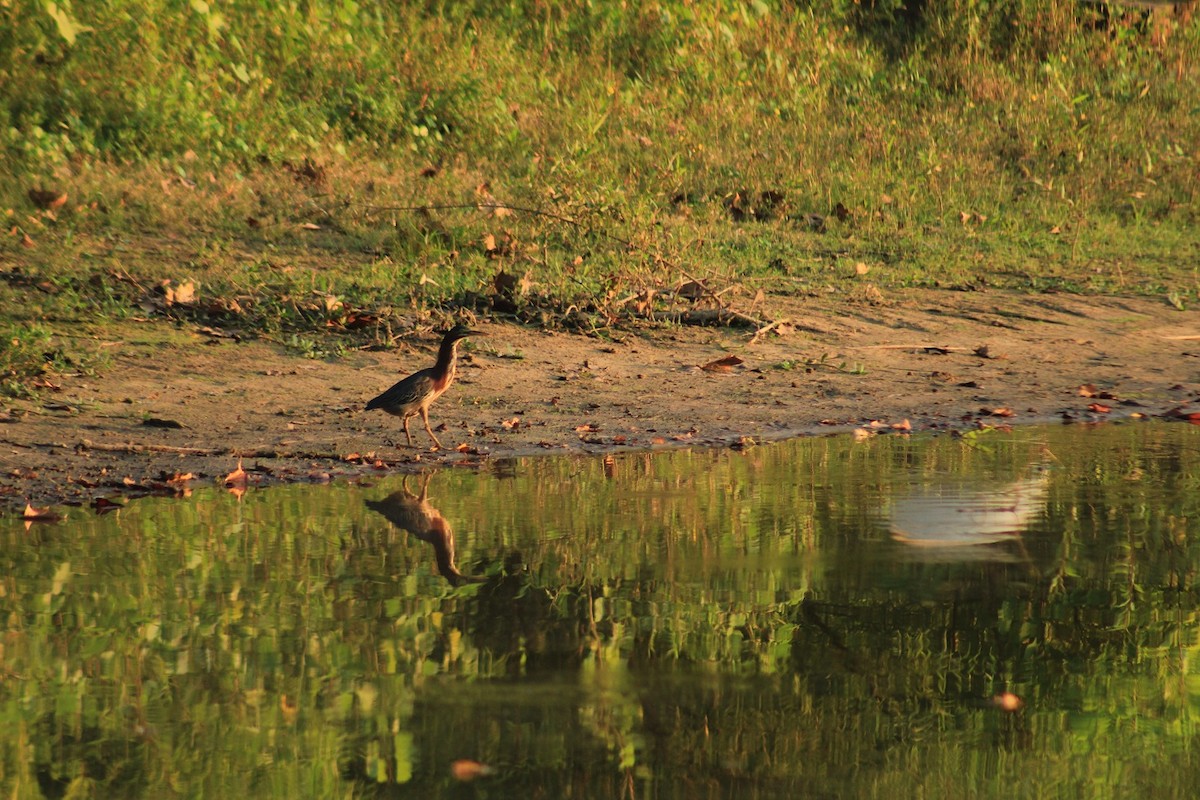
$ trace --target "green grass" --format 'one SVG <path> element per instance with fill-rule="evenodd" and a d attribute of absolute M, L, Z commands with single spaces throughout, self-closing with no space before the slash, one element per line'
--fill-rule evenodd
<path fill-rule="evenodd" d="M 761 289 L 768 293 L 861 292 L 856 263 L 881 290 L 912 286 L 1157 294 L 1184 308 L 1198 300 L 1197 188 L 1200 183 L 1200 23 L 1165 9 L 1147 15 L 1070 1 L 1005 0 L 904 6 L 897 0 L 693 4 L 674 0 L 628 8 L 616 2 L 266 3 L 160 5 L 143 0 L 51 4 L 18 0 L 0 8 L 0 266 L 0 322 L 15 327 L 46 318 L 54 336 L 73 323 L 133 315 L 176 317 L 268 335 L 315 356 L 350 346 L 387 346 L 405 332 L 459 313 L 508 313 L 530 322 L 595 330 L 678 305 L 671 290 L 696 277 L 706 280 L 735 305 Z M 193 303 L 163 304 L 163 281 L 196 286 Z M 68 195 L 62 207 L 40 211 L 26 195 L 31 188 Z M 480 210 L 490 199 L 555 215 Z M 496 274 L 502 270 L 519 280 L 497 300 Z"/>

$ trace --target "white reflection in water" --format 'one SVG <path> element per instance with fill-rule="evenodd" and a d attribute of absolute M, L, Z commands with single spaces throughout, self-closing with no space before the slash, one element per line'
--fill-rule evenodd
<path fill-rule="evenodd" d="M 1044 465 L 1037 465 L 1031 469 L 1031 477 L 1009 483 L 972 483 L 954 482 L 916 487 L 910 494 L 892 499 L 888 521 L 890 532 L 895 540 L 914 547 L 932 549 L 944 556 L 948 549 L 969 549 L 981 545 L 990 545 L 1013 540 L 1035 523 L 1041 515 L 1046 504 L 1049 472 Z"/>

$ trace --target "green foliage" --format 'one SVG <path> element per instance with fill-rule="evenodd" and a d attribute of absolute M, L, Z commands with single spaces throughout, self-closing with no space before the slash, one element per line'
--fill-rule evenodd
<path fill-rule="evenodd" d="M 4 392 L 8 394 L 21 394 L 25 392 L 28 379 L 39 376 L 52 367 L 55 357 L 51 345 L 51 333 L 43 326 L 33 325 L 16 327 L 0 330 L 0 373 L 3 377 L 2 384 Z"/>
<path fill-rule="evenodd" d="M 526 321 L 602 330 L 633 307 L 621 299 L 653 291 L 644 305 L 663 313 L 684 272 L 721 284 L 795 292 L 845 290 L 838 266 L 863 261 L 880 287 L 937 286 L 1156 293 L 1184 306 L 1200 297 L 1194 254 L 1200 119 L 1200 27 L 1186 10 L 1127 13 L 1101 4 L 1012 0 L 653 3 L 517 0 L 405 3 L 110 0 L 92 3 L 15 0 L 0 7 L 0 209 L 13 220 L 0 240 L 0 257 L 47 277 L 71 276 L 85 290 L 63 318 L 91 320 L 113 312 L 111 275 L 119 272 L 143 287 L 194 277 L 219 305 L 287 309 L 269 294 L 292 295 L 318 269 L 322 291 L 348 299 L 383 322 L 377 345 L 410 317 L 491 306 L 497 271 L 525 278 L 530 289 L 501 305 Z M 238 322 L 246 330 L 342 331 L 316 316 L 276 319 L 250 311 Z M 280 263 L 281 274 L 246 291 L 237 275 L 246 261 Z M 25 192 L 38 186 L 64 192 L 70 199 L 50 215 L 31 207 Z M 489 198 L 554 215 L 480 211 Z"/>

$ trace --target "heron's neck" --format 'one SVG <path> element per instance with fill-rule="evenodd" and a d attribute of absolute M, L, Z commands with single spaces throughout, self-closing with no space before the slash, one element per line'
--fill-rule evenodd
<path fill-rule="evenodd" d="M 437 360 L 435 367 L 435 371 L 440 375 L 451 375 L 455 372 L 456 360 L 456 353 L 457 341 L 443 342 L 440 347 Z"/>

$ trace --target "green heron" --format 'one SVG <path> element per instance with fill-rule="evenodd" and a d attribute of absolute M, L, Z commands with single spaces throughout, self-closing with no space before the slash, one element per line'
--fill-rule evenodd
<path fill-rule="evenodd" d="M 456 348 L 459 341 L 471 335 L 487 335 L 458 324 L 445 333 L 440 346 L 436 363 L 433 367 L 421 370 L 403 379 L 367 403 L 365 410 L 380 409 L 388 413 L 402 418 L 408 445 L 413 446 L 413 440 L 408 428 L 409 418 L 419 414 L 429 435 L 438 448 L 443 448 L 429 424 L 428 407 L 448 389 L 455 377 L 457 354 Z"/>

